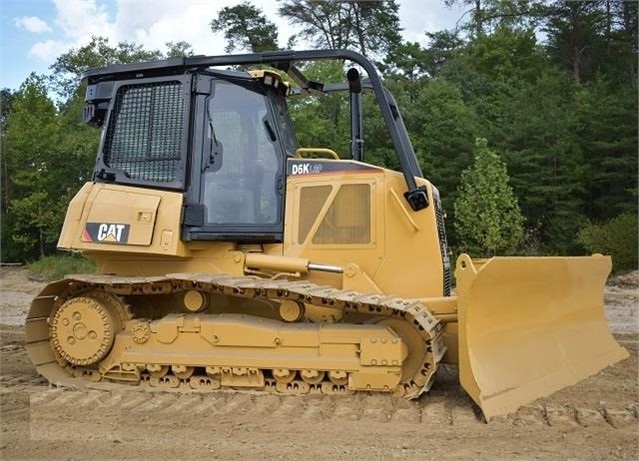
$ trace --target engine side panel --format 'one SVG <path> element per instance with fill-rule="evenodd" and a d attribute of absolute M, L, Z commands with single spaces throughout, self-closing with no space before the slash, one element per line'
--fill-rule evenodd
<path fill-rule="evenodd" d="M 151 255 L 184 257 L 189 255 L 186 245 L 180 240 L 181 215 L 183 198 L 181 193 L 102 183 L 86 183 L 70 203 L 58 243 L 58 248 L 65 250 L 81 250 L 87 252 L 112 253 L 141 253 Z"/>
<path fill-rule="evenodd" d="M 352 161 L 290 159 L 287 183 L 286 222 L 284 256 L 307 258 L 315 263 L 344 266 L 344 284 L 359 273 L 365 274 L 372 283 L 367 289 L 409 297 L 436 297 L 445 295 L 446 280 L 434 198 L 435 189 L 425 180 L 419 179 L 420 186 L 425 187 L 429 197 L 430 207 L 414 212 L 404 200 L 405 183 L 399 173 Z M 359 290 L 363 285 L 353 285 Z"/>

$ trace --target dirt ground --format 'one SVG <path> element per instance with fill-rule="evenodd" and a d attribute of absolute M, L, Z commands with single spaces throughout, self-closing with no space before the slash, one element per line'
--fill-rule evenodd
<path fill-rule="evenodd" d="M 23 323 L 30 301 L 44 284 L 28 280 L 25 269 L 2 268 L 0 274 L 0 459 L 94 460 L 111 459 L 329 460 L 408 460 L 412 459 L 467 460 L 483 459 L 514 460 L 584 460 L 639 459 L 638 434 L 639 401 L 637 388 L 639 335 L 637 323 L 639 272 L 613 279 L 606 292 L 606 315 L 616 339 L 631 352 L 629 358 L 576 385 L 522 407 L 517 413 L 486 423 L 457 382 L 457 368 L 443 366 L 431 391 L 414 402 L 382 395 L 326 396 L 281 396 L 270 394 L 217 392 L 205 394 L 194 394 L 129 390 L 118 391 L 72 390 L 51 387 L 36 373 L 25 352 Z"/>

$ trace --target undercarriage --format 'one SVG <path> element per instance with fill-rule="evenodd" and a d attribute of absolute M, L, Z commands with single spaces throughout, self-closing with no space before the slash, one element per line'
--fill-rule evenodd
<path fill-rule="evenodd" d="M 428 390 L 432 384 L 437 366 L 445 351 L 442 339 L 442 325 L 419 301 L 375 294 L 366 294 L 315 285 L 309 282 L 200 274 L 174 274 L 163 277 L 77 276 L 49 285 L 34 301 L 27 320 L 27 344 L 29 353 L 39 372 L 56 384 L 67 386 L 85 386 L 94 383 L 114 383 L 170 389 L 211 390 L 228 388 L 257 390 L 287 394 L 323 393 L 338 394 L 366 391 L 386 392 L 412 398 Z"/>

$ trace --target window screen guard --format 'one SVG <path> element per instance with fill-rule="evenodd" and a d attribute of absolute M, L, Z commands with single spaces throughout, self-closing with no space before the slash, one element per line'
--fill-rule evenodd
<path fill-rule="evenodd" d="M 165 188 L 183 188 L 187 148 L 188 111 L 190 91 L 190 77 L 169 77 L 143 81 L 129 81 L 121 82 L 117 89 L 103 143 L 102 154 L 97 171 L 106 171 L 119 183 L 153 184 Z"/>

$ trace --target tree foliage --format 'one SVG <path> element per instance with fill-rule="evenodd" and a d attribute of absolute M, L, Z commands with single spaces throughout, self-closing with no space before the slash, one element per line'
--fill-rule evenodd
<path fill-rule="evenodd" d="M 637 179 L 639 175 L 637 157 L 638 148 L 637 141 L 637 88 L 626 85 L 620 85 L 601 78 L 579 92 L 577 96 L 577 112 L 578 124 L 575 128 L 576 136 L 586 167 L 583 182 L 586 193 L 585 200 L 585 214 L 594 220 L 606 220 L 623 213 L 637 211 Z"/>
<path fill-rule="evenodd" d="M 444 64 L 454 56 L 455 52 L 461 48 L 463 42 L 457 33 L 448 31 L 437 32 L 425 34 L 431 42 L 427 49 L 422 48 L 418 42 L 406 42 L 396 46 L 388 52 L 385 61 L 380 67 L 389 74 L 398 76 L 407 80 L 411 83 L 415 83 L 419 80 L 428 77 L 432 78 L 439 74 Z"/>
<path fill-rule="evenodd" d="M 562 0 L 553 2 L 545 7 L 545 25 L 543 29 L 548 35 L 548 53 L 552 62 L 571 73 L 577 83 L 594 81 L 598 73 L 604 72 L 614 79 L 629 82 L 636 82 L 637 62 L 637 2 L 618 0 L 577 1 Z"/>
<path fill-rule="evenodd" d="M 0 153 L 5 153 L 7 148 L 6 138 L 7 122 L 7 115 L 11 112 L 13 103 L 16 93 L 7 88 L 1 89 L 0 100 Z M 2 181 L 1 184 L 2 192 L 0 200 L 0 208 L 4 214 L 8 208 L 10 192 L 7 186 L 7 181 Z M 8 170 L 7 156 L 3 154 L 0 158 L 0 167 L 3 175 L 2 178 L 7 178 Z"/>
<path fill-rule="evenodd" d="M 112 64 L 154 60 L 163 57 L 162 53 L 157 50 L 148 51 L 143 49 L 141 45 L 127 42 L 120 42 L 116 46 L 112 46 L 107 38 L 93 36 L 87 44 L 76 49 L 74 48 L 59 56 L 51 66 L 51 84 L 54 90 L 63 98 L 69 98 L 73 96 L 79 85 L 79 78 L 82 72 L 94 68 L 102 67 Z"/>
<path fill-rule="evenodd" d="M 488 148 L 486 139 L 477 138 L 475 148 L 474 163 L 470 168 L 463 171 L 459 195 L 455 203 L 455 226 L 460 244 L 460 249 L 474 256 L 486 257 L 498 254 L 513 254 L 518 250 L 524 239 L 524 218 L 520 211 L 516 197 L 508 183 L 509 179 L 505 165 L 494 151 Z"/>
<path fill-rule="evenodd" d="M 614 269 L 618 271 L 637 269 L 638 265 L 638 250 L 639 246 L 638 237 L 639 232 L 637 214 L 632 212 L 626 212 L 602 223 L 594 223 L 590 222 L 583 227 L 579 233 L 578 239 L 587 250 L 594 253 L 599 253 L 611 255 Z"/>
<path fill-rule="evenodd" d="M 463 28 L 469 31 L 475 39 L 479 38 L 493 28 L 501 26 L 528 28 L 536 24 L 541 13 L 544 5 L 543 1 L 537 0 L 444 0 L 445 5 L 450 6 L 457 4 L 465 5 L 468 8 L 464 14 L 469 16 L 469 20 L 463 24 Z"/>
<path fill-rule="evenodd" d="M 210 24 L 213 32 L 223 32 L 227 43 L 225 49 L 227 53 L 236 51 L 257 52 L 277 50 L 277 26 L 272 22 L 268 20 L 262 10 L 246 1 L 238 5 L 221 8 L 217 18 L 212 20 Z"/>
<path fill-rule="evenodd" d="M 20 245 L 27 254 L 43 254 L 56 240 L 63 213 L 66 207 L 60 199 L 66 198 L 65 190 L 59 188 L 67 183 L 63 155 L 61 148 L 61 133 L 56 116 L 56 107 L 48 96 L 44 78 L 33 74 L 23 84 L 16 95 L 6 121 L 7 128 L 6 135 L 7 148 L 4 153 L 6 169 L 4 178 L 11 197 L 5 218 L 14 244 Z"/>
<path fill-rule="evenodd" d="M 112 47 L 106 38 L 94 37 L 87 44 L 60 55 L 51 67 L 52 76 L 30 75 L 17 92 L 2 91 L 2 130 L 0 137 L 2 144 L 2 260 L 27 260 L 49 253 L 55 249 L 67 204 L 83 183 L 91 179 L 100 133 L 82 123 L 84 104 L 84 88 L 80 86 L 79 75 L 87 69 L 118 63 L 127 63 L 166 57 L 162 52 L 145 50 L 139 45 L 124 42 Z M 193 54 L 190 45 L 186 42 L 167 43 L 167 56 Z M 51 94 L 57 95 L 58 105 L 52 100 Z"/>
<path fill-rule="evenodd" d="M 526 253 L 569 254 L 614 250 L 591 244 L 597 232 L 605 227 L 608 236 L 616 235 L 618 216 L 637 216 L 638 99 L 637 94 L 637 2 L 606 0 L 579 2 L 559 0 L 442 0 L 464 5 L 468 10 L 455 29 L 425 33 L 426 45 L 402 40 L 397 1 L 280 0 L 277 13 L 300 31 L 295 39 L 300 48 L 347 48 L 364 53 L 377 62 L 385 85 L 395 96 L 423 173 L 439 188 L 448 218 L 449 241 L 456 251 L 466 247 L 479 254 L 514 251 L 516 244 L 501 241 L 526 234 Z M 0 102 L 2 260 L 25 260 L 53 250 L 68 199 L 91 175 L 100 133 L 81 124 L 85 90 L 79 85 L 78 75 L 90 68 L 194 53 L 188 42 L 167 43 L 164 51 L 148 50 L 135 43 L 110 43 L 106 38 L 97 37 L 57 57 L 48 76 L 32 76 L 16 91 L 3 89 Z M 348 95 L 331 94 L 319 100 L 290 98 L 289 105 L 301 147 L 330 147 L 347 158 L 349 150 L 349 122 Z M 474 151 L 500 153 L 494 172 L 503 183 L 504 163 L 510 176 L 508 187 L 499 189 L 506 197 L 511 188 L 524 219 L 524 233 L 519 233 L 518 218 L 504 221 L 495 214 L 489 199 L 465 210 L 470 217 L 457 215 L 464 207 L 461 172 L 473 165 Z M 263 51 L 278 48 L 277 29 L 256 2 L 246 2 L 222 9 L 211 22 L 212 29 L 223 33 L 228 51 Z M 363 96 L 365 161 L 389 168 L 400 168 L 392 143 L 374 97 L 366 91 Z M 325 61 L 313 64 L 297 63 L 315 81 L 343 81 L 347 63 Z M 472 226 L 496 225 L 475 235 L 483 246 L 472 240 Z M 632 238 L 614 240 L 629 253 Z M 475 138 L 489 139 L 491 148 L 475 145 Z M 467 171 L 464 182 L 474 177 Z"/>
<path fill-rule="evenodd" d="M 596 1 L 580 2 L 562 0 L 554 3 L 548 7 L 548 18 L 545 30 L 550 37 L 548 46 L 551 58 L 559 65 L 572 73 L 574 79 L 578 84 L 583 78 L 594 77 L 596 56 L 604 51 L 598 48 L 604 47 L 604 42 L 598 38 L 605 28 L 605 15 Z"/>
<path fill-rule="evenodd" d="M 165 57 L 169 58 L 174 57 L 189 56 L 193 56 L 194 52 L 192 46 L 188 42 L 182 41 L 176 42 L 167 42 L 165 45 L 167 49 L 165 53 Z"/>
<path fill-rule="evenodd" d="M 309 147 L 328 146 L 342 156 L 346 156 L 349 152 L 349 135 L 348 100 L 344 94 L 334 94 L 321 98 L 311 98 L 291 99 L 289 103 L 289 109 L 294 122 L 294 126 L 299 145 L 303 147 Z M 308 78 L 317 81 L 338 81 L 344 78 L 344 68 L 340 61 L 314 62 L 303 69 Z"/>
<path fill-rule="evenodd" d="M 395 0 L 363 1 L 282 0 L 278 11 L 279 15 L 288 20 L 292 24 L 300 27 L 301 31 L 296 38 L 300 38 L 323 48 L 345 48 L 357 50 L 365 55 L 373 56 L 386 54 L 401 43 L 401 28 L 398 14 L 399 6 Z"/>

